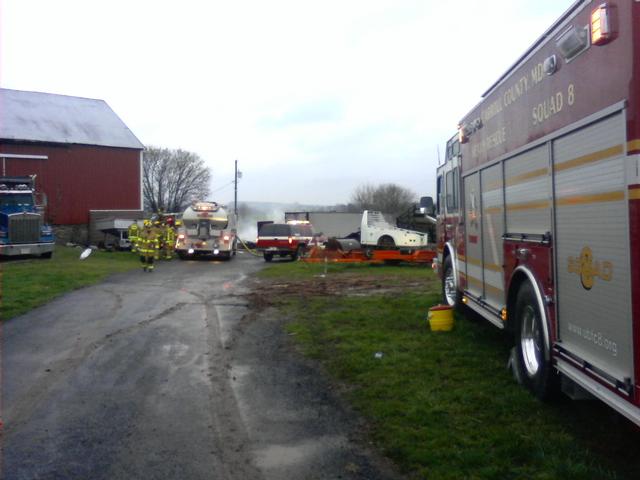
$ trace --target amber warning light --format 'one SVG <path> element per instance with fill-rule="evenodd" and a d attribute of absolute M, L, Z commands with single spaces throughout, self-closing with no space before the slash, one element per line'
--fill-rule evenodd
<path fill-rule="evenodd" d="M 608 42 L 612 39 L 611 16 L 609 6 L 606 4 L 602 4 L 591 12 L 591 43 L 594 45 L 602 45 Z"/>

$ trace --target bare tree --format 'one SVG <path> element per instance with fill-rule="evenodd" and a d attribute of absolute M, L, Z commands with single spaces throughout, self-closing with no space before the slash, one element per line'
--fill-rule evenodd
<path fill-rule="evenodd" d="M 416 194 L 411 190 L 393 183 L 388 183 L 375 186 L 369 184 L 359 185 L 352 195 L 351 202 L 361 210 L 375 210 L 396 215 L 403 212 L 416 202 L 417 198 Z"/>
<path fill-rule="evenodd" d="M 175 150 L 153 147 L 149 147 L 144 151 L 143 172 L 143 189 L 145 208 L 150 211 L 178 212 L 183 210 L 191 201 L 199 199 L 205 200 L 209 193 L 210 171 L 203 161 L 197 154 L 179 149 Z"/>

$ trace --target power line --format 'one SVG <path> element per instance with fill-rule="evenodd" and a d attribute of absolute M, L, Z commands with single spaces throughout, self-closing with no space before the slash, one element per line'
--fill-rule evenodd
<path fill-rule="evenodd" d="M 234 180 L 233 180 L 228 183 L 210 192 L 211 193 L 215 193 L 228 187 L 234 184 Z"/>

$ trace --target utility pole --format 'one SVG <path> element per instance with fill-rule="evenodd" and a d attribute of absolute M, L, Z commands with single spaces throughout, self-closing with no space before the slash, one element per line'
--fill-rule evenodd
<path fill-rule="evenodd" d="M 234 187 L 234 213 L 237 220 L 238 212 L 237 204 L 238 176 L 238 161 L 236 158 L 235 162 L 235 166 Z"/>

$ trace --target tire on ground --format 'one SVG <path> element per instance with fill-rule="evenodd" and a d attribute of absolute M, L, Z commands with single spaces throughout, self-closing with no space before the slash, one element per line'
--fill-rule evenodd
<path fill-rule="evenodd" d="M 271 262 L 273 258 L 273 254 L 269 253 L 264 253 L 264 260 L 267 262 Z"/>
<path fill-rule="evenodd" d="M 449 255 L 444 260 L 442 273 L 442 296 L 444 303 L 455 308 L 460 308 L 462 296 L 458 288 L 451 256 Z"/>
<path fill-rule="evenodd" d="M 305 251 L 305 245 L 299 245 L 295 251 L 291 255 L 292 260 L 294 261 L 298 259 L 304 255 Z"/>
<path fill-rule="evenodd" d="M 545 330 L 543 326 L 543 318 L 541 314 L 535 291 L 531 283 L 527 281 L 521 285 L 517 293 L 513 315 L 511 319 L 514 323 L 515 341 L 516 345 L 515 358 L 518 380 L 540 400 L 546 400 L 552 398 L 559 390 L 559 375 L 552 366 L 549 349 L 550 339 L 545 338 Z"/>

